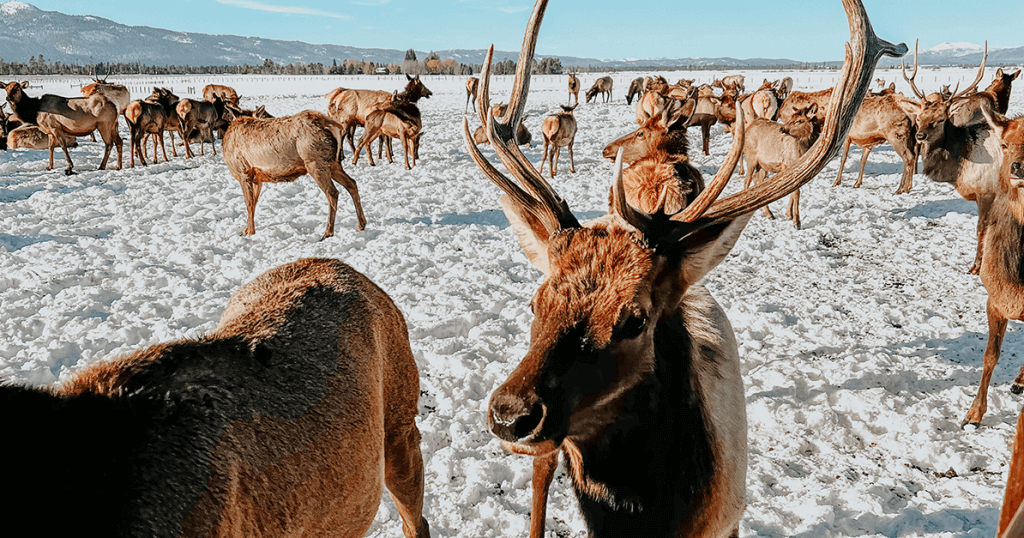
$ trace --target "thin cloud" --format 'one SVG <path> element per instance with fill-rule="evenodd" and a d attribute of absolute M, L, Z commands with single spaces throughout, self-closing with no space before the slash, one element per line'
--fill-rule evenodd
<path fill-rule="evenodd" d="M 389 4 L 392 0 L 374 0 L 370 1 L 354 1 L 350 3 L 363 6 L 384 6 Z"/>
<path fill-rule="evenodd" d="M 297 6 L 275 6 L 247 0 L 215 0 L 219 3 L 236 7 L 248 9 L 278 13 L 301 15 L 308 15 L 328 17 L 346 20 L 352 20 L 352 16 Z"/>
<path fill-rule="evenodd" d="M 523 12 L 528 10 L 531 8 L 528 6 L 514 6 L 510 7 L 498 7 L 494 9 L 503 12 L 507 14 L 514 14 Z"/>

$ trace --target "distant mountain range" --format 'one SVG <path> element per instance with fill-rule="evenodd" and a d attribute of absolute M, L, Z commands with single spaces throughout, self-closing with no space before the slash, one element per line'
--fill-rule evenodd
<path fill-rule="evenodd" d="M 351 58 L 382 64 L 401 63 L 406 55 L 404 50 L 372 49 L 236 36 L 179 32 L 144 26 L 128 26 L 100 17 L 69 15 L 54 11 L 43 11 L 28 3 L 4 2 L 0 4 L 0 59 L 10 62 L 25 62 L 41 53 L 47 62 L 87 64 L 91 62 L 138 62 L 148 65 L 258 65 L 268 58 L 279 64 L 319 62 L 328 65 Z M 786 59 L 755 58 L 742 60 L 731 58 L 668 58 L 605 60 L 556 55 L 564 67 L 583 66 L 623 68 L 697 66 L 749 67 L 772 66 L 802 66 L 804 62 Z M 945 43 L 921 53 L 921 65 L 977 65 L 981 60 L 981 46 Z M 1024 47 L 989 50 L 989 65 L 1024 64 Z M 466 64 L 482 64 L 486 50 L 436 50 L 442 58 L 451 58 Z M 518 59 L 518 52 L 495 51 L 495 61 Z M 428 52 L 416 50 L 418 59 L 424 59 Z M 886 58 L 882 65 L 899 64 Z"/>

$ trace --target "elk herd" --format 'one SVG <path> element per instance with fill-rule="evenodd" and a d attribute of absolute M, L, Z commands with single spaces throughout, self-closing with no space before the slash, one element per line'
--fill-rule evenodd
<path fill-rule="evenodd" d="M 818 92 L 795 91 L 793 79 L 767 80 L 748 94 L 742 74 L 704 84 L 649 75 L 631 80 L 625 102 L 635 107 L 636 129 L 606 145 L 601 155 L 613 164 L 606 215 L 581 223 L 543 173 L 546 162 L 553 180 L 562 147 L 573 173 L 580 77 L 569 73 L 567 103 L 541 121 L 543 152 L 538 167 L 519 148 L 534 141 L 525 124 L 532 61 L 548 0 L 538 0 L 529 20 L 509 101 L 491 105 L 491 46 L 479 77 L 466 80 L 466 107 L 483 123 L 472 132 L 467 112 L 462 123 L 467 151 L 483 176 L 501 190 L 500 203 L 528 260 L 544 275 L 531 303 L 534 315 L 526 354 L 486 405 L 486 427 L 512 453 L 533 456 L 530 538 L 543 537 L 548 490 L 561 457 L 590 536 L 737 536 L 746 501 L 747 425 L 738 343 L 725 313 L 701 280 L 727 257 L 757 208 L 771 216 L 767 205 L 789 195 L 787 217 L 800 229 L 799 190 L 840 153 L 838 187 L 851 144 L 863 149 L 856 187 L 861 187 L 867 155 L 879 144 L 888 143 L 905 164 L 897 195 L 911 192 L 919 158 L 928 179 L 953 184 L 961 197 L 978 204 L 977 251 L 973 267 L 988 292 L 989 335 L 979 391 L 963 423 L 980 424 L 1008 320 L 1024 320 L 1024 120 L 1006 118 L 1012 83 L 1021 73 L 998 70 L 990 87 L 978 92 L 988 54 L 970 86 L 926 93 L 917 86 L 918 63 L 903 75 L 915 95 L 909 98 L 879 78 L 879 92 L 868 89 L 879 58 L 909 52 L 876 36 L 860 0 L 843 0 L 852 33 L 837 86 Z M 87 443 L 88 474 L 61 493 L 75 510 L 66 521 L 91 520 L 97 530 L 143 535 L 363 535 L 373 520 L 383 487 L 391 491 L 407 538 L 430 536 L 423 505 L 423 461 L 416 421 L 419 380 L 404 318 L 384 291 L 338 260 L 304 259 L 267 272 L 234 292 L 217 328 L 207 336 L 164 344 L 84 368 L 53 390 L 0 384 L 0 406 L 21 418 L 8 424 L 33 442 L 1 449 L 7 461 L 34 462 L 7 478 L 23 492 L 15 513 L 40 516 L 38 502 L 68 477 L 39 473 L 59 445 L 81 443 L 92 433 L 104 441 Z M 248 219 L 242 234 L 255 235 L 255 209 L 264 183 L 288 182 L 309 174 L 329 200 L 325 239 L 333 235 L 340 185 L 351 195 L 360 231 L 367 226 L 356 182 L 342 167 L 346 139 L 355 165 L 364 149 L 373 167 L 372 143 L 393 162 L 392 140 L 399 140 L 407 169 L 416 167 L 424 125 L 418 102 L 433 95 L 420 79 L 409 75 L 401 92 L 338 88 L 327 94 L 327 114 L 309 110 L 277 119 L 263 109 L 243 110 L 234 89 L 210 84 L 195 101 L 158 87 L 145 99 L 131 100 L 125 87 L 98 79 L 75 98 L 27 95 L 30 83 L 4 82 L 9 112 L 0 107 L 0 147 L 46 149 L 64 151 L 70 175 L 75 138 L 98 130 L 104 145 L 103 170 L 115 145 L 122 165 L 118 115 L 128 123 L 130 166 L 147 163 L 148 136 L 155 164 L 167 133 L 179 135 L 186 159 L 222 138 L 221 157 L 242 190 Z M 725 161 L 708 180 L 690 158 L 687 129 L 700 126 L 704 156 L 712 127 L 720 122 L 733 141 Z M 585 103 L 612 100 L 613 79 L 605 75 L 585 91 Z M 1020 498 L 1009 486 L 1000 531 L 1013 527 Z M 741 191 L 722 197 L 736 171 L 745 176 Z M 505 170 L 499 170 L 480 149 L 487 143 Z M 1013 467 L 1024 490 L 1024 454 Z M 1011 389 L 1024 393 L 1024 368 Z"/>

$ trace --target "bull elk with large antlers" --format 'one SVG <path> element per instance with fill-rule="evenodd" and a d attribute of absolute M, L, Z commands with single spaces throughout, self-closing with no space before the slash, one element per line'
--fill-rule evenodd
<path fill-rule="evenodd" d="M 796 165 L 758 186 L 717 202 L 739 157 L 740 144 L 735 144 L 716 176 L 686 209 L 669 216 L 662 207 L 649 214 L 626 202 L 619 159 L 614 182 L 616 212 L 581 225 L 568 206 L 514 144 L 514 135 L 525 110 L 533 56 L 547 0 L 538 0 L 527 28 L 508 111 L 501 119 L 486 115 L 493 45 L 483 65 L 478 116 L 488 118 L 488 137 L 497 155 L 514 180 L 500 173 L 472 142 L 468 119 L 464 120 L 464 135 L 471 155 L 484 174 L 505 193 L 500 200 L 529 260 L 546 275 L 531 303 L 535 314 L 528 354 L 490 398 L 487 425 L 511 452 L 534 456 L 533 496 L 530 537 L 543 536 L 547 494 L 561 450 L 590 536 L 703 537 L 723 538 L 736 535 L 745 504 L 747 442 L 744 393 L 736 341 L 724 312 L 699 281 L 728 255 L 754 210 L 788 194 L 813 178 L 838 151 L 869 85 L 874 66 L 882 54 L 898 55 L 907 51 L 876 38 L 859 0 L 844 0 L 852 36 L 835 98 L 830 105 L 820 139 Z"/>

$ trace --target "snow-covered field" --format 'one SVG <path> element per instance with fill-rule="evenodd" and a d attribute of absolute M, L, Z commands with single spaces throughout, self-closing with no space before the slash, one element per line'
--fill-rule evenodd
<path fill-rule="evenodd" d="M 531 461 L 505 452 L 485 426 L 487 398 L 525 354 L 531 319 L 528 303 L 542 276 L 528 263 L 497 203 L 498 190 L 483 177 L 466 153 L 461 132 L 465 95 L 463 78 L 424 78 L 434 97 L 421 102 L 425 124 L 420 165 L 408 172 L 399 164 L 345 166 L 358 183 L 368 222 L 366 231 L 358 232 L 350 198 L 341 191 L 336 237 L 319 243 L 326 221 L 326 200 L 310 178 L 265 187 L 257 209 L 255 237 L 239 236 L 246 221 L 242 194 L 219 155 L 116 171 L 96 171 L 103 146 L 85 141 L 71 152 L 79 174 L 65 178 L 63 157 L 46 173 L 46 152 L 18 150 L 0 155 L 0 376 L 19 383 L 52 384 L 94 361 L 159 342 L 201 335 L 215 326 L 232 290 L 270 268 L 309 255 L 340 258 L 386 289 L 407 317 L 422 384 L 420 425 L 426 469 L 425 511 L 435 536 L 467 537 L 526 536 L 529 522 Z M 976 209 L 947 186 L 916 175 L 912 195 L 894 196 L 903 164 L 887 145 L 871 153 L 863 189 L 852 189 L 860 154 L 855 148 L 841 187 L 833 188 L 838 159 L 802 191 L 802 231 L 782 219 L 753 218 L 731 256 L 706 278 L 706 285 L 728 313 L 739 340 L 747 393 L 749 432 L 748 506 L 741 528 L 741 536 L 992 536 L 995 532 L 1016 416 L 1022 401 L 1007 390 L 1023 359 L 1024 334 L 1011 322 L 981 428 L 958 426 L 977 389 L 987 335 L 984 287 L 967 270 L 974 258 Z M 579 105 L 575 175 L 568 172 L 565 151 L 554 186 L 583 219 L 605 213 L 611 165 L 600 157 L 604 145 L 635 127 L 633 110 L 622 99 L 632 74 L 616 74 L 614 102 Z M 322 94 L 337 86 L 399 90 L 405 77 L 255 78 L 132 79 L 131 86 L 173 85 L 180 96 L 213 80 L 235 85 L 248 108 L 262 103 L 278 117 L 305 109 L 327 110 Z M 551 489 L 547 536 L 585 536 L 566 476 L 560 470 Z M 532 84 L 526 123 L 539 141 L 539 124 L 566 99 L 565 76 L 540 76 Z M 732 140 L 716 126 L 710 158 L 691 151 L 691 158 L 706 175 L 715 173 Z M 385 497 L 369 535 L 398 536 L 401 528 L 394 505 Z M 922 70 L 918 86 L 928 89 L 974 76 L 970 69 Z M 801 90 L 833 85 L 835 72 L 789 72 Z M 74 80 L 32 80 L 45 91 L 72 95 Z M 510 77 L 495 79 L 493 101 L 508 97 Z M 669 73 L 706 82 L 724 72 Z M 748 72 L 748 88 L 780 73 Z M 1024 112 L 1020 89 L 1011 102 L 1011 115 Z M 899 72 L 884 70 L 875 76 L 902 83 Z M 526 155 L 538 163 L 542 148 L 536 144 Z M 699 131 L 691 130 L 691 147 L 699 148 Z M 583 75 L 585 89 L 597 75 Z"/>

